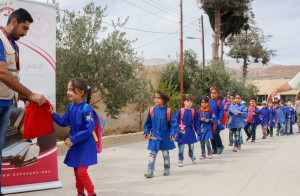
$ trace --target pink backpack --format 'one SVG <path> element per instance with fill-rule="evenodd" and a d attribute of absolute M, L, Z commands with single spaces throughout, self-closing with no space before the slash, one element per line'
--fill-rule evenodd
<path fill-rule="evenodd" d="M 184 126 L 182 120 L 183 116 L 184 118 L 185 108 L 181 108 L 180 115 L 180 122 L 177 124 L 180 125 L 183 127 Z M 191 109 L 193 121 L 193 128 L 194 130 L 194 125 L 195 111 L 194 109 Z"/>
<path fill-rule="evenodd" d="M 97 149 L 97 153 L 101 153 L 102 151 L 102 134 L 103 134 L 106 123 L 106 121 L 103 116 L 102 116 L 97 112 L 93 110 L 93 112 L 96 118 L 95 121 L 95 125 L 93 133 L 93 135 L 95 139 Z M 85 117 L 85 111 L 88 105 L 86 102 L 83 108 L 83 114 Z M 72 104 L 70 108 L 70 112 L 72 108 L 74 104 Z"/>

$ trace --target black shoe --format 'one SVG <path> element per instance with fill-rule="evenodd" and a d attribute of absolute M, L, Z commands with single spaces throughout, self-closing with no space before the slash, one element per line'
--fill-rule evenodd
<path fill-rule="evenodd" d="M 255 142 L 255 140 L 251 140 L 251 142 Z"/>
<path fill-rule="evenodd" d="M 273 137 L 273 134 L 271 134 L 270 137 Z"/>
<path fill-rule="evenodd" d="M 87 196 L 84 194 L 80 193 L 79 192 L 77 196 Z"/>
<path fill-rule="evenodd" d="M 252 138 L 250 137 L 249 137 L 245 140 L 248 141 Z"/>
<path fill-rule="evenodd" d="M 294 133 L 292 132 L 289 133 L 292 135 L 294 135 Z"/>
<path fill-rule="evenodd" d="M 213 150 L 213 154 L 217 154 L 217 150 Z"/>
<path fill-rule="evenodd" d="M 4 196 L 1 192 L 0 195 L 0 196 Z"/>

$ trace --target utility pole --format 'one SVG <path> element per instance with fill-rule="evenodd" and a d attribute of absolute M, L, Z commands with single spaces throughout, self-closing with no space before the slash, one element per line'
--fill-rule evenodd
<path fill-rule="evenodd" d="M 180 0 L 180 23 L 181 29 L 180 38 L 181 36 L 180 41 L 180 55 L 181 71 L 181 83 L 180 87 L 181 95 L 181 103 L 180 105 L 182 109 L 183 107 L 183 22 L 182 5 L 182 0 Z"/>
<path fill-rule="evenodd" d="M 205 65 L 205 58 L 204 55 L 205 57 L 204 48 L 204 32 L 203 19 L 203 15 L 201 15 L 201 21 L 202 35 L 202 52 L 203 66 L 204 69 Z"/>

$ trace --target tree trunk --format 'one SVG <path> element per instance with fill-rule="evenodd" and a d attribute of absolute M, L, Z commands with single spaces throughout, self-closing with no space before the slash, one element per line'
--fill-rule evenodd
<path fill-rule="evenodd" d="M 225 37 L 225 35 L 221 35 L 221 43 L 220 56 L 220 61 L 223 62 L 223 55 L 224 53 L 223 48 Z"/>
<path fill-rule="evenodd" d="M 215 11 L 215 28 L 214 33 L 215 33 L 214 37 L 213 50 L 213 59 L 219 60 L 218 59 L 219 55 L 218 57 L 219 42 L 221 30 L 221 6 L 220 3 L 216 4 Z"/>
<path fill-rule="evenodd" d="M 244 57 L 243 68 L 243 83 L 245 84 L 248 71 L 247 70 L 248 63 L 247 62 L 247 57 Z"/>

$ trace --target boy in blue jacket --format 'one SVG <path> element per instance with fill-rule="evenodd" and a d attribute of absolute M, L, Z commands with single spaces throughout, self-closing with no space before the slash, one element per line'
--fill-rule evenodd
<path fill-rule="evenodd" d="M 276 136 L 279 136 L 280 133 L 283 137 L 283 134 L 284 136 L 283 129 L 285 122 L 285 114 L 286 110 L 282 109 L 282 107 L 278 105 L 280 104 L 277 102 L 275 102 L 274 105 L 275 108 L 278 116 L 277 121 L 277 131 Z"/>
<path fill-rule="evenodd" d="M 258 114 L 259 114 L 259 116 L 261 120 L 261 124 L 263 132 L 263 136 L 262 139 L 266 139 L 267 138 L 267 134 L 268 126 L 269 125 L 271 124 L 270 117 L 270 112 L 268 107 L 268 103 L 265 101 L 263 101 L 262 105 L 263 107 L 259 110 L 255 110 L 254 112 Z"/>
<path fill-rule="evenodd" d="M 195 110 L 191 108 L 193 104 L 193 97 L 188 94 L 184 96 L 184 104 L 185 108 L 182 108 L 177 112 L 176 117 L 179 127 L 179 131 L 176 136 L 175 141 L 178 142 L 179 154 L 179 162 L 178 166 L 181 167 L 183 166 L 184 154 L 184 148 L 186 144 L 189 146 L 189 156 L 194 164 L 197 162 L 195 157 L 194 154 L 194 143 L 198 142 L 197 141 L 197 138 L 195 132 L 199 132 L 200 128 L 200 124 L 199 120 L 195 114 Z"/>
<path fill-rule="evenodd" d="M 241 94 L 236 94 L 235 97 L 235 104 L 230 105 L 229 109 L 228 110 L 228 115 L 231 116 L 232 119 L 229 125 L 232 129 L 235 136 L 235 145 L 233 149 L 234 152 L 236 152 L 241 149 L 240 137 L 241 129 L 242 128 L 245 126 L 244 120 L 245 116 L 246 118 L 248 113 L 246 106 L 245 105 L 241 103 L 242 98 Z"/>
<path fill-rule="evenodd" d="M 228 116 L 228 122 L 227 126 L 229 130 L 229 146 L 233 146 L 233 133 L 232 129 L 229 125 L 231 120 L 231 118 L 232 117 Z M 230 101 L 227 105 L 225 110 L 228 114 L 228 110 L 230 106 L 231 105 L 235 103 L 235 99 L 234 95 L 230 95 Z"/>
<path fill-rule="evenodd" d="M 277 117 L 277 113 L 274 107 L 273 108 L 273 103 L 270 102 L 269 104 L 268 102 L 270 114 L 270 125 L 268 125 L 270 131 L 268 131 L 268 136 L 270 133 L 270 137 L 273 137 L 273 128 L 276 127 Z"/>
<path fill-rule="evenodd" d="M 295 120 L 294 121 L 295 117 L 295 112 L 293 108 L 292 109 L 293 102 L 289 99 L 287 100 L 286 115 L 286 130 L 287 134 L 293 134 L 292 127 L 293 124 Z M 288 119 L 289 121 L 289 125 L 287 125 L 288 123 Z"/>

